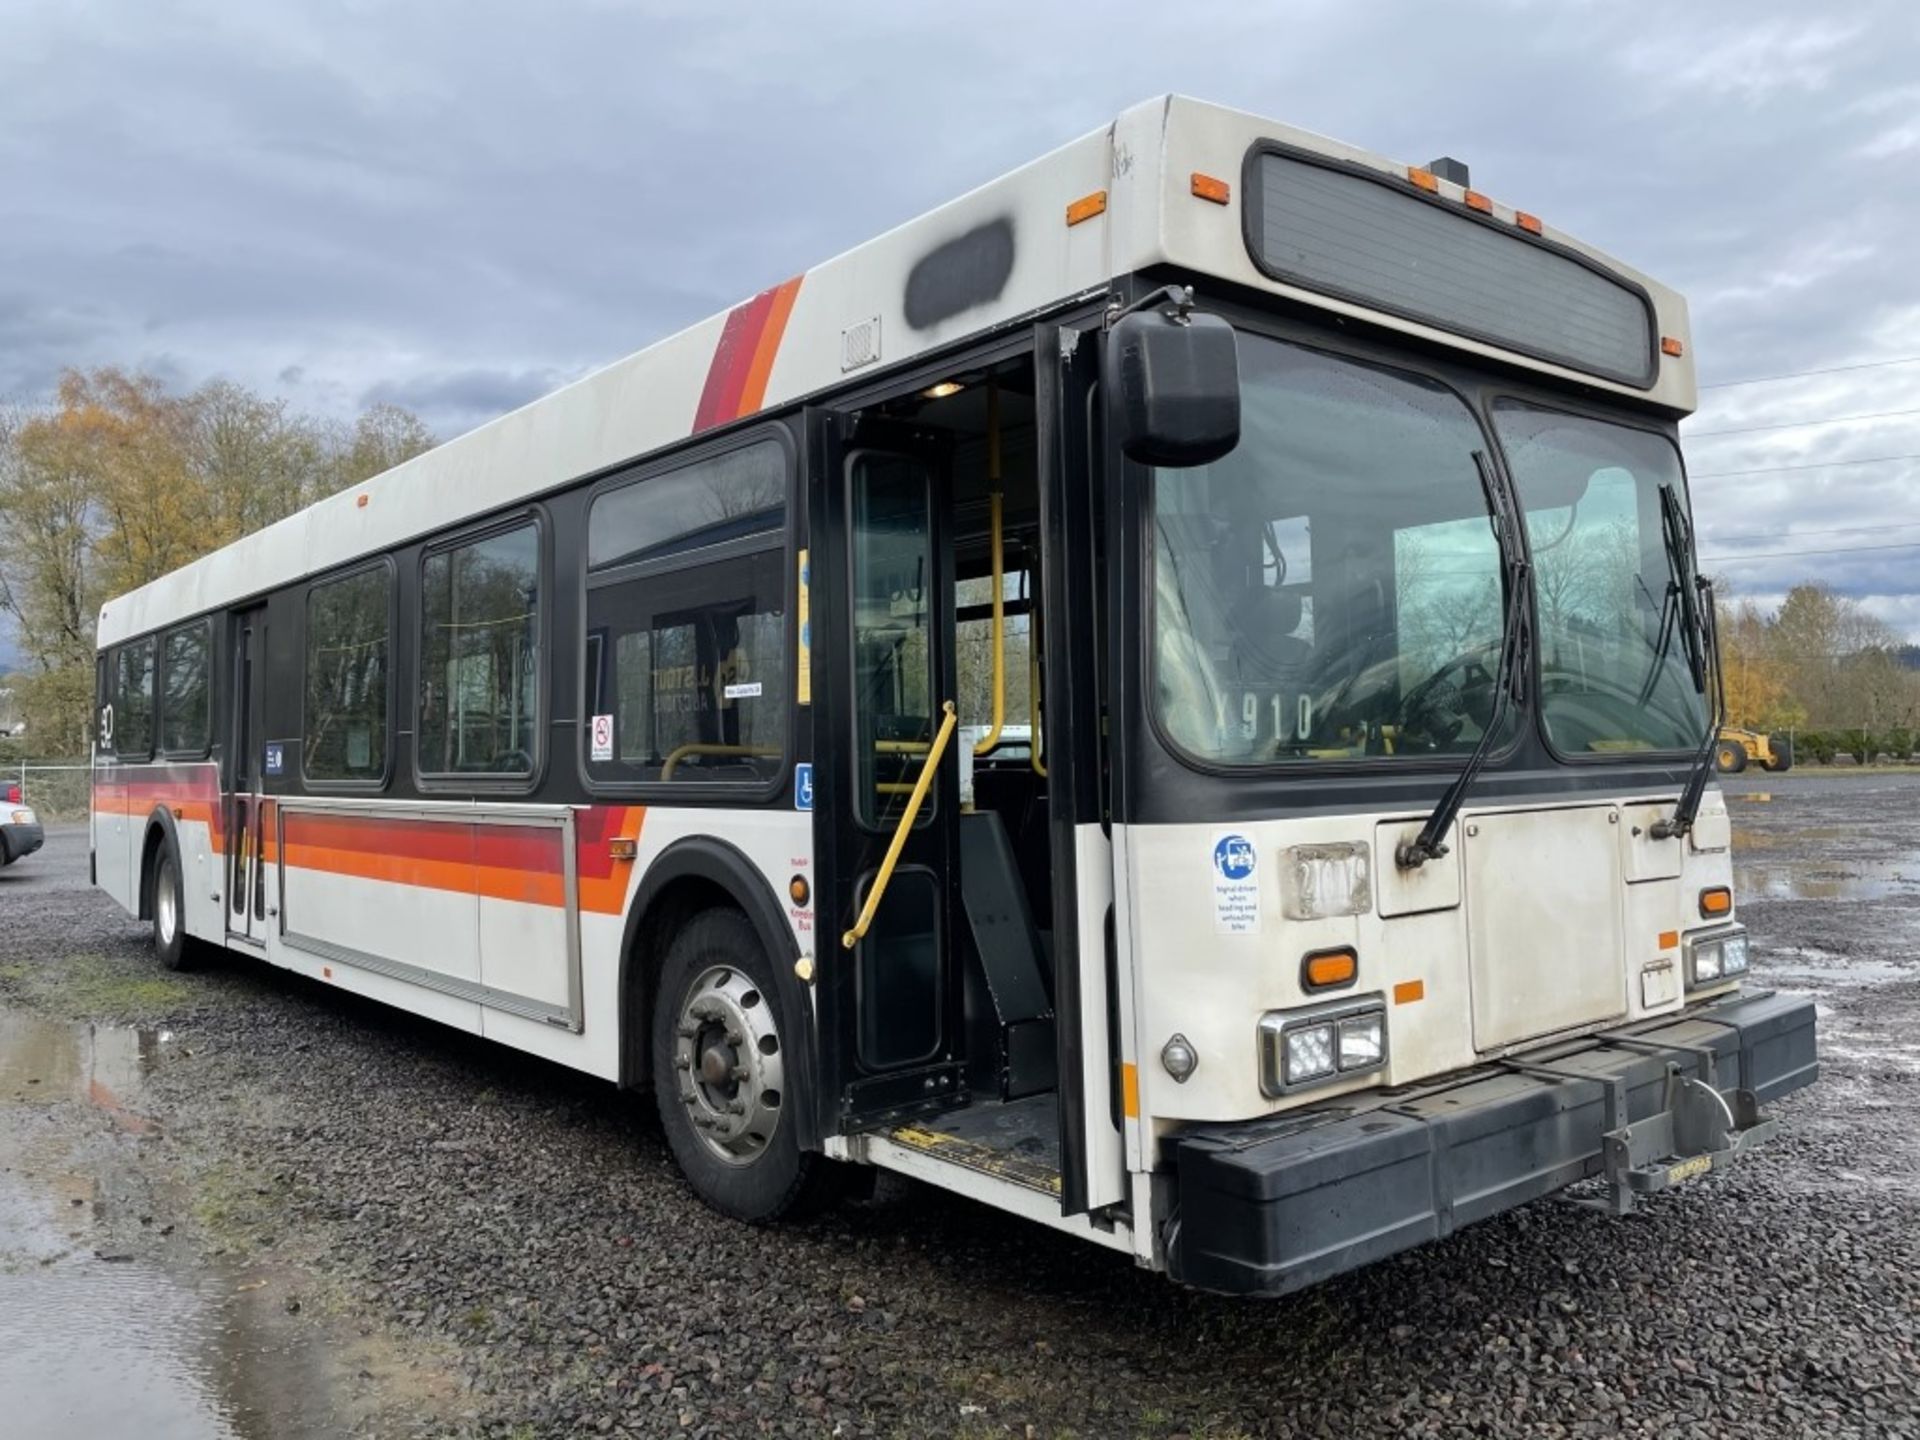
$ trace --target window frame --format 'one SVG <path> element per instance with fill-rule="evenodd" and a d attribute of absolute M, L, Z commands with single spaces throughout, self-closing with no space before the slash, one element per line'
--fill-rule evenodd
<path fill-rule="evenodd" d="M 114 713 L 114 756 L 119 763 L 150 763 L 159 753 L 156 748 L 159 738 L 160 648 L 160 631 L 122 641 L 113 648 L 111 665 Z M 122 659 L 127 652 L 143 645 L 152 648 L 153 656 L 149 674 L 147 745 L 141 751 L 129 752 L 121 747 L 122 723 Z"/>
<path fill-rule="evenodd" d="M 804 497 L 800 481 L 799 450 L 789 426 L 775 419 L 608 474 L 584 491 L 575 645 L 579 693 L 574 699 L 583 710 L 575 726 L 574 761 L 582 786 L 588 795 L 696 803 L 731 802 L 744 806 L 766 806 L 789 791 L 800 715 L 795 682 L 798 651 L 795 556 L 799 545 Z M 588 706 L 589 601 L 594 590 L 777 550 L 782 557 L 784 620 L 782 627 L 785 721 L 780 749 L 768 778 L 760 783 L 710 780 L 611 779 L 594 771 L 590 758 L 591 713 Z M 593 504 L 602 494 L 690 468 L 770 440 L 780 447 L 785 477 L 783 524 L 778 528 L 652 559 L 624 563 L 593 572 L 586 563 L 584 530 L 592 524 Z M 612 656 L 618 643 L 611 634 L 602 637 L 602 656 Z"/>
<path fill-rule="evenodd" d="M 214 683 L 216 668 L 212 616 L 204 616 L 159 631 L 156 655 L 156 682 L 155 755 L 169 759 L 200 760 L 210 757 L 215 726 L 216 702 Z M 168 646 L 174 637 L 197 629 L 203 632 L 205 644 L 207 692 L 204 741 L 199 745 L 188 747 L 169 747 L 164 745 L 168 715 L 167 684 L 171 668 L 167 653 Z"/>
<path fill-rule="evenodd" d="M 539 789 L 547 768 L 553 610 L 552 522 L 544 504 L 536 503 L 431 537 L 420 546 L 414 565 L 415 611 L 409 650 L 411 763 L 414 786 L 421 792 L 530 794 Z M 518 772 L 430 770 L 423 765 L 420 701 L 426 661 L 426 566 L 432 559 L 532 525 L 534 530 L 538 593 L 536 620 L 535 711 L 530 769 Z"/>
<path fill-rule="evenodd" d="M 299 701 L 300 773 L 303 789 L 316 792 L 380 793 L 386 790 L 395 775 L 396 708 L 400 650 L 399 569 L 391 555 L 382 554 L 308 580 L 302 587 L 300 617 L 300 680 Z M 315 591 L 383 568 L 387 575 L 387 630 L 388 656 L 386 680 L 385 746 L 382 770 L 378 777 L 346 778 L 313 777 L 308 767 L 309 644 L 311 637 L 311 601 Z"/>

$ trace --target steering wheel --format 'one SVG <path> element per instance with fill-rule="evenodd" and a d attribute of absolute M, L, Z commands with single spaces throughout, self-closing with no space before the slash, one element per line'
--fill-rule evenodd
<path fill-rule="evenodd" d="M 1485 646 L 1450 659 L 1403 697 L 1397 721 L 1404 735 L 1422 737 L 1434 750 L 1451 747 L 1469 720 L 1483 728 L 1493 719 L 1495 676 L 1487 662 L 1497 647 Z"/>

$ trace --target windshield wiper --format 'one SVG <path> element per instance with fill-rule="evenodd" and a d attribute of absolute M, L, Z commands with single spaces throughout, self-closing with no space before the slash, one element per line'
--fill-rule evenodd
<path fill-rule="evenodd" d="M 1445 838 L 1503 723 L 1509 699 L 1518 704 L 1525 700 L 1528 635 L 1526 603 L 1530 568 L 1519 536 L 1517 510 L 1482 450 L 1471 452 L 1487 499 L 1503 563 L 1507 602 L 1502 624 L 1501 649 L 1494 679 L 1493 703 L 1483 733 L 1458 775 L 1446 790 L 1416 837 L 1396 847 L 1395 862 L 1401 869 L 1415 869 L 1450 852 Z"/>
<path fill-rule="evenodd" d="M 1673 484 L 1660 485 L 1663 533 L 1668 562 L 1678 593 L 1678 622 L 1696 691 L 1709 700 L 1708 724 L 1674 813 L 1650 826 L 1649 833 L 1655 840 L 1676 839 L 1688 834 L 1694 823 L 1712 767 L 1715 743 L 1725 712 L 1724 680 L 1717 640 L 1717 613 L 1711 581 L 1695 573 L 1691 532 Z"/>

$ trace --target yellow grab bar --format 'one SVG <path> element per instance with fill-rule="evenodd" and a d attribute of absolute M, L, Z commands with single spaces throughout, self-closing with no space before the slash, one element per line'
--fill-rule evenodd
<path fill-rule="evenodd" d="M 866 934 L 892 876 L 900 854 L 956 724 L 957 714 L 954 703 L 949 701 L 943 703 L 944 717 L 932 743 L 896 828 L 895 833 L 853 927 L 843 934 L 842 943 L 845 949 L 852 950 Z"/>
<path fill-rule="evenodd" d="M 678 747 L 669 753 L 663 764 L 659 779 L 666 780 L 671 778 L 674 770 L 682 759 L 698 756 L 741 756 L 763 758 L 778 756 L 781 752 L 777 747 L 698 743 L 688 743 Z"/>

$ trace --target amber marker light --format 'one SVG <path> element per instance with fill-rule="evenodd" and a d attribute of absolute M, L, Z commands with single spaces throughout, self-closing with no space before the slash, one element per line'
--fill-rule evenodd
<path fill-rule="evenodd" d="M 609 840 L 608 852 L 611 859 L 624 861 L 631 861 L 637 857 L 637 839 L 624 837 Z"/>
<path fill-rule="evenodd" d="M 1302 985 L 1308 992 L 1319 992 L 1351 986 L 1357 978 L 1357 954 L 1350 948 L 1339 948 L 1308 953 L 1302 961 Z"/>
<path fill-rule="evenodd" d="M 1703 918 L 1712 919 L 1723 918 L 1731 914 L 1733 906 L 1731 891 L 1728 887 L 1710 887 L 1701 891 L 1699 897 L 1699 913 Z"/>
<path fill-rule="evenodd" d="M 1407 172 L 1408 180 L 1418 188 L 1431 193 L 1438 193 L 1438 179 L 1430 170 L 1409 166 Z"/>
<path fill-rule="evenodd" d="M 1066 224 L 1071 227 L 1103 214 L 1107 207 L 1107 191 L 1100 190 L 1082 197 L 1070 203 L 1066 209 Z"/>
<path fill-rule="evenodd" d="M 1515 211 L 1515 223 L 1524 230 L 1536 235 L 1542 234 L 1542 222 L 1538 217 L 1523 211 Z"/>
<path fill-rule="evenodd" d="M 1231 197 L 1231 187 L 1227 181 L 1199 172 L 1193 172 L 1190 179 L 1191 193 L 1197 197 L 1219 205 L 1228 205 Z"/>
<path fill-rule="evenodd" d="M 1469 190 L 1465 192 L 1464 201 L 1469 208 L 1482 213 L 1491 214 L 1492 210 L 1492 203 L 1489 197 L 1477 191 Z"/>
<path fill-rule="evenodd" d="M 1660 346 L 1662 353 L 1668 356 L 1677 358 L 1684 355 L 1684 346 L 1682 341 L 1674 337 L 1662 337 Z"/>
<path fill-rule="evenodd" d="M 810 887 L 805 877 L 797 874 L 791 877 L 789 884 L 789 894 L 794 904 L 803 906 L 807 904 L 810 898 Z"/>

